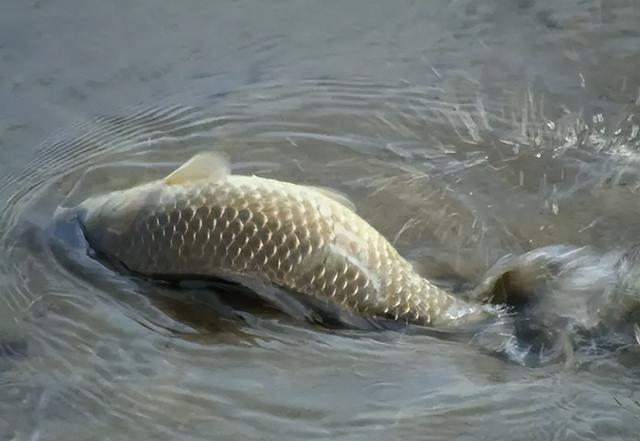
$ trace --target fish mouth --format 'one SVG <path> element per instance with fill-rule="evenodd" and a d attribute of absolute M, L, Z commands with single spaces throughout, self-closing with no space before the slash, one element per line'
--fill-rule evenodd
<path fill-rule="evenodd" d="M 65 245 L 65 247 L 76 249 L 82 248 L 87 250 L 88 246 L 84 225 L 87 213 L 86 209 L 82 208 L 58 208 L 54 214 L 52 221 L 45 231 L 48 239 Z"/>

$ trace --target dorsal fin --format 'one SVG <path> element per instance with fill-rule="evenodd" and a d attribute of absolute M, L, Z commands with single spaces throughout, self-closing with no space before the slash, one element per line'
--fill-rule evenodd
<path fill-rule="evenodd" d="M 356 212 L 356 207 L 354 203 L 348 198 L 348 196 L 333 189 L 332 188 L 315 186 L 308 186 L 308 188 L 312 189 L 318 192 L 340 204 L 354 212 Z"/>
<path fill-rule="evenodd" d="M 167 185 L 178 185 L 199 180 L 224 180 L 229 174 L 229 165 L 227 159 L 222 155 L 215 153 L 201 153 L 194 156 L 166 177 L 163 179 Z"/>

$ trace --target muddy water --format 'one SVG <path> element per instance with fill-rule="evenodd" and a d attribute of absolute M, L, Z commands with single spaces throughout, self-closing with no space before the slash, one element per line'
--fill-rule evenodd
<path fill-rule="evenodd" d="M 348 194 L 363 215 L 426 275 L 446 284 L 475 283 L 498 258 L 554 244 L 589 245 L 602 254 L 622 249 L 640 238 L 640 206 L 637 202 L 640 93 L 638 50 L 640 9 L 632 1 L 404 2 L 192 2 L 180 4 L 139 1 L 114 4 L 65 0 L 56 4 L 8 2 L 0 17 L 0 100 L 1 213 L 0 218 L 0 438 L 21 440 L 86 439 L 532 439 L 634 440 L 640 427 L 638 360 L 636 349 L 582 351 L 535 368 L 492 356 L 473 344 L 405 333 L 328 330 L 250 305 L 224 315 L 185 300 L 186 293 L 141 283 L 79 256 L 44 246 L 38 234 L 59 204 L 162 176 L 196 152 L 211 149 L 227 152 L 236 172 L 332 187 Z"/>

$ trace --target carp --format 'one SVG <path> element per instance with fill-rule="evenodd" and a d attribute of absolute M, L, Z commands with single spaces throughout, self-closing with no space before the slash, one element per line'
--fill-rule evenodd
<path fill-rule="evenodd" d="M 482 322 L 493 315 L 488 305 L 462 299 L 418 274 L 410 263 L 401 256 L 391 243 L 355 212 L 353 205 L 345 196 L 332 190 L 259 177 L 232 174 L 225 158 L 214 153 L 202 153 L 195 156 L 164 178 L 129 188 L 89 197 L 74 208 L 60 208 L 56 216 L 77 215 L 88 243 L 97 253 L 119 263 L 131 272 L 150 278 L 170 279 L 211 278 L 234 281 L 249 286 L 275 287 L 355 315 L 446 328 Z"/>

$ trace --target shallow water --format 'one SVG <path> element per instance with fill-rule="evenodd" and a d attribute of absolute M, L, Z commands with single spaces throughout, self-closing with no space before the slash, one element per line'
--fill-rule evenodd
<path fill-rule="evenodd" d="M 156 287 L 144 286 L 95 264 L 73 270 L 62 257 L 22 232 L 25 225 L 45 226 L 59 203 L 161 176 L 194 153 L 210 148 L 227 152 L 236 171 L 336 188 L 354 200 L 360 214 L 382 232 L 425 274 L 446 283 L 476 282 L 498 258 L 554 244 L 590 245 L 604 253 L 623 249 L 639 237 L 640 78 L 638 57 L 640 9 L 633 0 L 494 1 L 206 2 L 110 2 L 63 0 L 57 3 L 8 1 L 0 15 L 0 202 L 0 439 L 302 439 L 635 440 L 640 426 L 638 351 L 583 351 L 568 359 L 531 369 L 491 356 L 474 345 L 407 333 L 328 330 L 267 311 L 248 308 L 237 317 L 222 317 Z"/>

